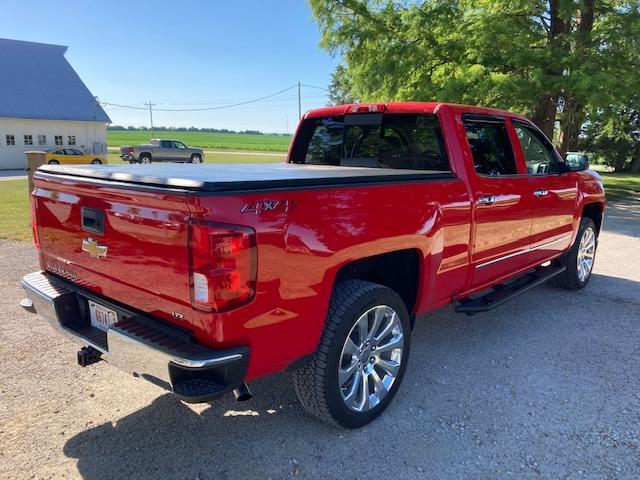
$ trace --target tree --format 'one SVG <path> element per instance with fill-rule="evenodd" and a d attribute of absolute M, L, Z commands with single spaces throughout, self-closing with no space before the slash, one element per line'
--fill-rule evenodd
<path fill-rule="evenodd" d="M 336 74 L 350 95 L 363 101 L 404 100 L 436 100 L 487 105 L 519 111 L 528 115 L 552 139 L 558 122 L 560 127 L 557 137 L 561 152 L 576 148 L 587 108 L 606 108 L 614 104 L 623 104 L 630 91 L 639 89 L 636 73 L 640 68 L 637 53 L 640 34 L 640 7 L 638 1 L 596 0 L 512 0 L 508 2 L 477 0 L 407 2 L 388 0 L 309 0 L 321 32 L 321 46 L 341 58 L 344 64 Z"/>
<path fill-rule="evenodd" d="M 604 159 L 606 164 L 614 168 L 616 172 L 640 173 L 640 108 L 612 108 L 588 113 L 584 136 L 581 145 L 582 149 L 592 152 L 598 157 Z"/>
<path fill-rule="evenodd" d="M 345 67 L 342 65 L 338 65 L 331 76 L 331 81 L 329 85 L 329 91 L 328 95 L 330 104 L 335 105 L 357 103 L 357 98 L 352 95 L 348 77 L 347 76 Z"/>

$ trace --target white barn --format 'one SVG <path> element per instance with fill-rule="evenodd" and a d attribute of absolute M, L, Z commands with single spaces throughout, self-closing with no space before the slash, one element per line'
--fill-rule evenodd
<path fill-rule="evenodd" d="M 0 39 L 0 63 L 2 70 L 0 77 L 0 170 L 25 168 L 25 150 L 48 150 L 70 145 L 90 153 L 107 153 L 106 134 L 106 125 L 112 121 L 64 57 L 67 47 L 62 46 L 5 39 Z"/>

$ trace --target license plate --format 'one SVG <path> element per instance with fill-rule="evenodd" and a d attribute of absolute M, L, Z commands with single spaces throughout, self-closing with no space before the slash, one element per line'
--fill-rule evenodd
<path fill-rule="evenodd" d="M 94 302 L 90 300 L 88 302 L 90 315 L 91 325 L 101 330 L 106 331 L 110 326 L 118 321 L 117 312 Z"/>

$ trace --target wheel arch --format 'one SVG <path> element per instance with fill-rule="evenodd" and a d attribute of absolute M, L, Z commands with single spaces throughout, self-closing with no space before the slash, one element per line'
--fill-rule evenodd
<path fill-rule="evenodd" d="M 406 306 L 409 313 L 413 314 L 417 305 L 421 265 L 421 252 L 417 249 L 405 249 L 379 254 L 354 260 L 342 265 L 336 274 L 334 284 L 347 280 L 363 280 L 383 285 L 395 291 L 402 299 Z"/>
<path fill-rule="evenodd" d="M 138 161 L 139 160 L 144 156 L 149 156 L 149 158 L 153 159 L 153 157 L 152 153 L 147 151 L 143 151 L 142 153 L 141 151 L 138 157 Z"/>
<path fill-rule="evenodd" d="M 581 218 L 590 218 L 595 224 L 599 234 L 602 224 L 603 218 L 604 204 L 601 202 L 592 202 L 584 205 L 582 211 Z"/>

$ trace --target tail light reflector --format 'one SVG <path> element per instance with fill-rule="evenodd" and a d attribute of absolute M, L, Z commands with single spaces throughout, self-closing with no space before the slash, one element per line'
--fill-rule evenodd
<path fill-rule="evenodd" d="M 32 192 L 29 196 L 30 203 L 31 223 L 33 237 L 34 243 L 37 249 L 41 248 L 37 229 L 36 206 L 36 198 Z"/>
<path fill-rule="evenodd" d="M 192 305 L 199 310 L 221 312 L 238 307 L 251 301 L 255 294 L 257 271 L 257 252 L 255 231 L 247 227 L 209 222 L 193 221 L 190 224 L 190 276 Z"/>

